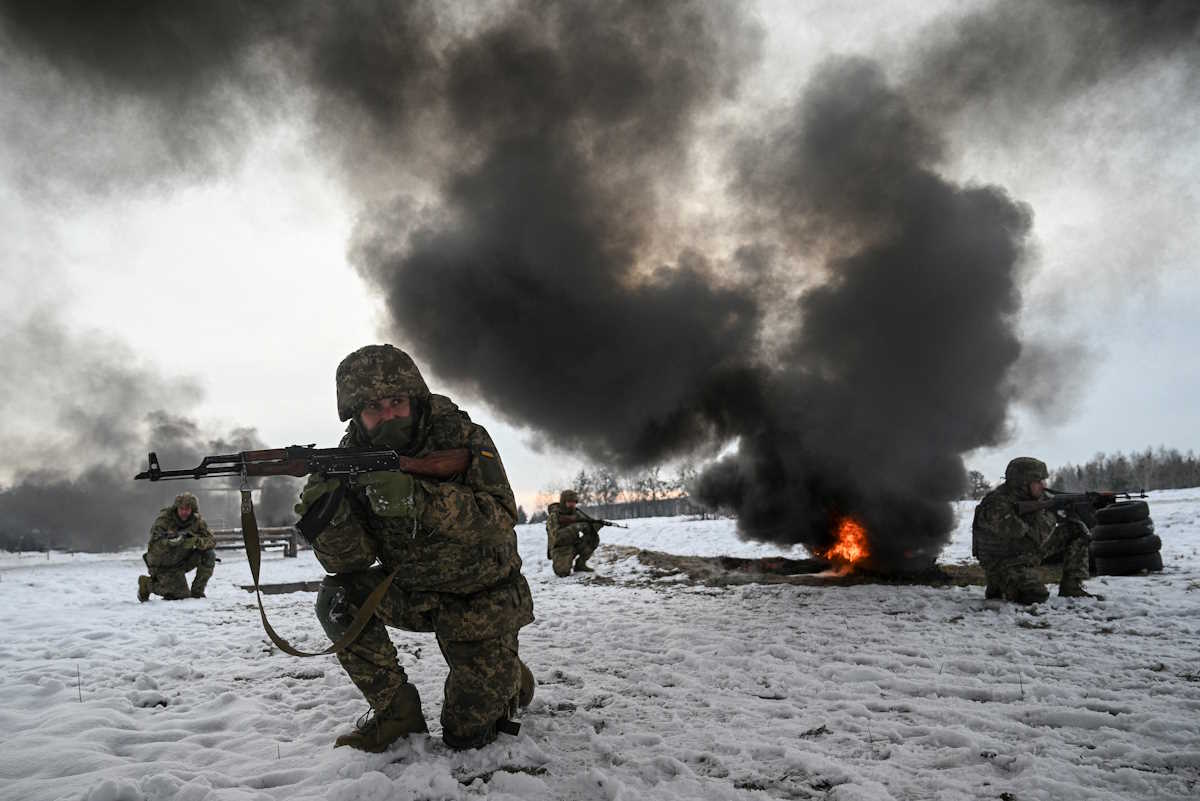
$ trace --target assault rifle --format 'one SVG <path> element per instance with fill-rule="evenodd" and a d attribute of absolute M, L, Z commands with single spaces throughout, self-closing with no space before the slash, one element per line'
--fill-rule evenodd
<path fill-rule="evenodd" d="M 1144 490 L 1139 490 L 1137 496 L 1128 492 L 1088 491 L 1081 493 L 1068 493 L 1046 488 L 1041 499 L 1017 502 L 1017 514 L 1022 515 L 1041 510 L 1064 513 L 1068 518 L 1077 519 L 1091 527 L 1095 525 L 1094 512 L 1116 503 L 1119 498 L 1129 499 L 1147 497 Z"/>
<path fill-rule="evenodd" d="M 347 478 L 352 481 L 359 474 L 376 471 L 398 470 L 430 478 L 446 479 L 468 470 L 471 457 L 470 450 L 465 448 L 435 451 L 423 457 L 404 457 L 393 450 L 367 447 L 335 448 L 320 448 L 294 445 L 284 448 L 249 451 L 204 457 L 199 465 L 192 469 L 162 470 L 155 452 L 149 453 L 149 470 L 136 474 L 135 480 L 162 480 L 195 479 L 217 476 L 255 477 L 260 476 L 285 476 L 302 477 L 316 472 L 332 478 Z"/>
<path fill-rule="evenodd" d="M 625 529 L 630 528 L 627 526 L 615 523 L 615 522 L 597 518 L 593 518 L 577 508 L 574 513 L 584 521 L 603 527 L 608 526 Z"/>

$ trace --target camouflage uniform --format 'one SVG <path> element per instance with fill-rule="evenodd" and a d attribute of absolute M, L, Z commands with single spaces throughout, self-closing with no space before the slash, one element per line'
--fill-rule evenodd
<path fill-rule="evenodd" d="M 199 511 L 196 497 L 188 491 L 176 497 L 172 505 L 161 510 L 150 531 L 150 541 L 143 559 L 149 569 L 149 576 L 140 576 L 138 596 L 141 601 L 148 600 L 151 593 L 157 594 L 168 600 L 176 600 L 190 597 L 204 597 L 204 590 L 215 568 L 215 541 Z M 178 510 L 184 506 L 191 508 L 191 513 L 186 521 L 179 519 Z M 185 574 L 192 569 L 197 571 L 189 589 Z"/>
<path fill-rule="evenodd" d="M 1035 570 L 1047 556 L 1062 552 L 1064 556 L 1060 588 L 1060 595 L 1081 595 L 1083 581 L 1088 578 L 1088 531 L 1079 521 L 1060 521 L 1051 511 L 1039 510 L 1023 515 L 1017 513 L 1017 502 L 1034 500 L 1028 488 L 1032 482 L 1046 479 L 1048 475 L 1044 462 L 1027 457 L 1020 457 L 1009 463 L 1004 483 L 984 497 L 976 508 L 973 525 L 973 553 L 984 569 L 987 579 L 986 597 L 1000 597 L 1020 603 L 1045 602 L 1049 594 Z"/>
<path fill-rule="evenodd" d="M 532 698 L 533 678 L 518 656 L 518 630 L 533 620 L 531 593 L 522 573 L 515 532 L 516 503 L 498 453 L 485 429 L 476 424 L 447 397 L 431 394 L 413 361 L 396 347 L 368 346 L 348 355 L 337 370 L 339 415 L 350 422 L 342 447 L 377 445 L 362 427 L 358 413 L 369 400 L 408 395 L 412 422 L 406 455 L 419 457 L 436 450 L 468 447 L 472 458 L 467 472 L 449 480 L 424 479 L 396 471 L 370 473 L 344 488 L 319 476 L 311 477 L 295 510 L 301 514 L 318 503 L 339 503 L 327 527 L 312 539 L 313 550 L 328 572 L 317 598 L 317 616 L 332 640 L 341 636 L 370 592 L 398 567 L 390 589 L 362 634 L 337 657 L 375 712 L 376 721 L 337 742 L 368 750 L 382 750 L 404 734 L 426 730 L 418 693 L 407 680 L 385 626 L 434 633 L 449 668 L 441 717 L 444 741 L 455 748 L 479 747 L 493 740 L 518 705 Z M 385 499 L 372 482 L 379 478 L 402 490 Z"/>
<path fill-rule="evenodd" d="M 577 495 L 572 489 L 561 492 L 559 502 L 550 505 L 547 510 L 546 526 L 548 539 L 547 558 L 552 561 L 555 574 L 561 577 L 569 575 L 573 570 L 590 571 L 585 563 L 599 545 L 598 526 L 587 519 L 585 515 L 566 506 L 567 501 L 577 500 Z"/>

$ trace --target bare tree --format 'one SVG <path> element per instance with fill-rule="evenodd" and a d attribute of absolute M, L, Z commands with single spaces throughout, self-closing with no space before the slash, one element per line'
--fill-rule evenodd
<path fill-rule="evenodd" d="M 581 469 L 573 481 L 572 487 L 578 495 L 580 504 L 587 505 L 594 503 L 596 495 L 596 482 L 594 477 L 585 470 Z"/>
<path fill-rule="evenodd" d="M 616 503 L 622 490 L 621 482 L 617 474 L 611 468 L 604 467 L 597 469 L 594 475 L 595 498 L 598 503 L 605 504 Z"/>

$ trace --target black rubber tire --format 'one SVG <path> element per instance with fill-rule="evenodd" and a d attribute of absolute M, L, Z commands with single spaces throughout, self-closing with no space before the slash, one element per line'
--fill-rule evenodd
<path fill-rule="evenodd" d="M 1096 575 L 1130 575 L 1146 571 L 1161 571 L 1163 567 L 1161 552 L 1150 554 L 1140 554 L 1131 556 L 1104 558 L 1096 558 Z"/>
<path fill-rule="evenodd" d="M 1091 545 L 1092 555 L 1098 558 L 1108 558 L 1153 553 L 1159 552 L 1162 543 L 1158 536 L 1150 534 L 1139 538 L 1093 541 Z"/>
<path fill-rule="evenodd" d="M 1093 542 L 1111 540 L 1134 539 L 1155 533 L 1155 527 L 1153 521 L 1148 519 L 1129 523 L 1107 524 L 1100 525 L 1091 530 Z"/>
<path fill-rule="evenodd" d="M 1148 502 L 1141 500 L 1132 500 L 1128 501 L 1119 501 L 1095 512 L 1098 523 L 1102 525 L 1106 524 L 1129 523 L 1147 519 L 1149 515 Z"/>

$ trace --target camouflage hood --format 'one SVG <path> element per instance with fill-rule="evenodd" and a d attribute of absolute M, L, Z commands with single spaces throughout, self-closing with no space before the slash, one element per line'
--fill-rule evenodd
<path fill-rule="evenodd" d="M 351 353 L 338 365 L 335 376 L 339 417 L 343 422 L 353 419 L 369 401 L 400 395 L 408 395 L 415 417 L 418 410 L 428 406 L 429 390 L 418 368 L 409 355 L 389 344 L 365 346 Z"/>

